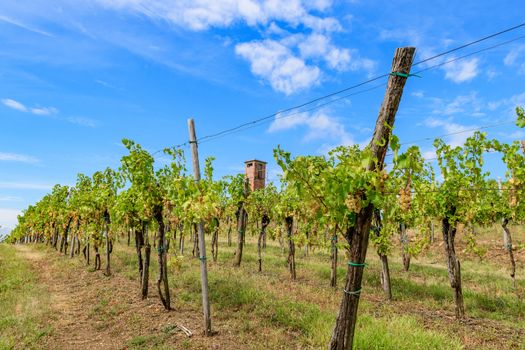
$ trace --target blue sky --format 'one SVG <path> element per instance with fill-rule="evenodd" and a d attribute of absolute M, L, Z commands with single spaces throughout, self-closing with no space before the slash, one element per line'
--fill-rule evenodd
<path fill-rule="evenodd" d="M 195 117 L 198 136 L 206 135 L 349 86 L 389 70 L 394 48 L 411 44 L 418 48 L 418 60 L 525 21 L 524 1 L 383 1 L 291 0 L 287 1 L 229 0 L 70 0 L 3 0 L 0 6 L 0 226 L 13 226 L 20 210 L 39 199 L 56 183 L 74 184 L 77 172 L 90 174 L 107 166 L 117 167 L 125 150 L 119 142 L 124 137 L 133 139 L 152 151 L 187 141 L 187 118 Z M 423 73 L 421 78 L 411 78 L 407 85 L 396 123 L 396 132 L 404 142 L 513 120 L 513 107 L 525 104 L 525 40 L 518 41 Z M 200 148 L 202 158 L 211 155 L 216 156 L 215 169 L 218 176 L 242 171 L 244 160 L 257 158 L 269 161 L 269 174 L 274 179 L 278 171 L 272 160 L 272 149 L 278 144 L 295 154 L 322 154 L 337 144 L 367 143 L 385 90 L 380 87 L 372 91 L 344 99 L 318 109 L 261 124 L 256 127 L 202 144 Z M 486 129 L 490 136 L 504 141 L 525 138 L 525 134 L 510 123 Z M 429 63 L 433 64 L 525 34 L 523 28 Z M 502 176 L 503 170 L 495 155 L 489 155 L 488 165 L 494 176 Z M 446 138 L 452 144 L 460 144 L 470 133 L 466 132 Z M 432 141 L 418 143 L 426 156 L 432 158 Z"/>

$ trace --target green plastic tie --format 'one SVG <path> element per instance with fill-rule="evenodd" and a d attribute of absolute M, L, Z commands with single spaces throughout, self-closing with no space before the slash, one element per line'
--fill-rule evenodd
<path fill-rule="evenodd" d="M 390 75 L 393 76 L 397 76 L 406 78 L 411 77 L 415 77 L 422 78 L 422 77 L 416 74 L 409 74 L 398 72 L 391 72 Z"/>
<path fill-rule="evenodd" d="M 333 236 L 331 240 L 333 241 L 337 241 L 337 236 Z"/>
<path fill-rule="evenodd" d="M 354 267 L 365 267 L 369 264 L 365 263 L 362 263 L 348 262 L 348 265 Z"/>
<path fill-rule="evenodd" d="M 201 261 L 205 261 L 208 259 L 204 256 L 202 257 L 197 258 Z"/>
<path fill-rule="evenodd" d="M 165 247 L 163 246 L 159 246 L 157 249 L 157 251 L 159 254 L 165 252 L 166 252 Z"/>
<path fill-rule="evenodd" d="M 345 289 L 343 289 L 344 292 L 349 295 L 359 296 L 361 293 L 361 289 L 354 291 L 348 291 Z"/>

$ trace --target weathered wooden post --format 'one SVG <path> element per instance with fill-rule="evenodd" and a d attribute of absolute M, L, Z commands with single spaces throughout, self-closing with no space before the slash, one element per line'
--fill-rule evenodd
<path fill-rule="evenodd" d="M 368 245 L 374 206 L 370 203 L 358 213 L 354 226 L 347 230 L 345 237 L 350 245 L 350 255 L 351 263 L 348 264 L 347 277 L 338 315 L 329 346 L 329 350 L 345 350 L 352 349 L 359 300 L 365 259 Z M 377 119 L 373 137 L 369 146 L 375 159 L 370 162 L 367 167 L 368 172 L 383 169 L 384 161 L 396 115 L 406 81 L 409 75 L 415 52 L 414 47 L 397 48 L 392 63 L 391 74 L 388 81 L 387 90 Z"/>
<path fill-rule="evenodd" d="M 204 319 L 204 331 L 206 336 L 212 336 L 210 305 L 209 300 L 208 281 L 207 270 L 206 251 L 204 231 L 204 224 L 202 220 L 197 224 L 199 247 L 199 256 L 201 271 L 201 281 L 202 299 Z M 200 170 L 198 154 L 198 149 L 195 129 L 194 120 L 192 119 L 188 119 L 189 137 L 189 142 L 191 147 L 193 168 L 194 170 L 195 181 L 200 181 Z"/>

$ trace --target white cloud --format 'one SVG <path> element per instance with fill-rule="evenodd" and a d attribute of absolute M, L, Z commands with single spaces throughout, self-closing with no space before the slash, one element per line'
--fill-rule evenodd
<path fill-rule="evenodd" d="M 496 69 L 492 68 L 490 68 L 486 70 L 486 75 L 488 80 L 491 81 L 496 77 L 500 74 L 499 73 Z"/>
<path fill-rule="evenodd" d="M 197 31 L 207 30 L 212 27 L 227 27 L 237 23 L 244 23 L 250 26 L 265 25 L 273 21 L 282 21 L 293 27 L 300 25 L 318 31 L 336 31 L 341 30 L 341 25 L 335 18 L 318 16 L 310 14 L 309 10 L 320 12 L 324 11 L 331 6 L 331 1 L 310 1 L 290 0 L 286 1 L 274 0 L 223 0 L 219 1 L 215 0 L 98 0 L 104 6 L 117 9 L 125 9 L 155 19 L 161 19 L 186 29 Z"/>
<path fill-rule="evenodd" d="M 17 216 L 22 214 L 21 210 L 16 209 L 6 208 L 0 208 L 0 226 L 7 228 L 13 228 L 16 226 L 17 222 Z"/>
<path fill-rule="evenodd" d="M 194 31 L 203 31 L 213 28 L 225 28 L 242 25 L 257 29 L 262 37 L 248 42 L 241 42 L 235 45 L 235 52 L 250 63 L 252 73 L 268 83 L 275 90 L 289 95 L 317 84 L 321 75 L 321 70 L 316 61 L 322 59 L 328 69 L 339 71 L 362 69 L 368 71 L 375 69 L 375 62 L 369 59 L 358 57 L 357 51 L 337 46 L 331 42 L 331 34 L 345 30 L 340 22 L 326 13 L 333 5 L 333 0 L 208 0 L 98 0 L 98 3 L 107 8 L 119 11 L 124 11 L 142 15 L 154 20 L 165 21 L 183 30 Z M 296 45 L 305 40 L 319 38 L 326 41 L 323 52 L 305 53 L 307 43 L 303 44 L 304 56 Z M 298 32 L 312 34 L 307 36 Z M 143 51 L 138 53 L 144 55 Z"/>
<path fill-rule="evenodd" d="M 46 116 L 58 113 L 58 111 L 56 108 L 52 107 L 39 107 L 37 108 L 31 108 L 31 113 L 35 114 L 36 115 L 41 115 Z"/>
<path fill-rule="evenodd" d="M 279 42 L 268 39 L 263 41 L 253 41 L 236 45 L 235 50 L 237 54 L 250 62 L 252 73 L 268 81 L 273 88 L 288 95 L 307 88 L 318 83 L 321 73 L 318 67 L 307 65 L 305 61 L 295 56 L 289 48 Z"/>
<path fill-rule="evenodd" d="M 10 161 L 28 163 L 37 163 L 39 160 L 36 158 L 31 156 L 20 154 L 12 153 L 0 152 L 0 161 Z"/>
<path fill-rule="evenodd" d="M 500 110 L 500 113 L 503 118 L 508 118 L 508 120 L 515 120 L 516 116 L 515 111 L 516 106 L 525 106 L 525 91 L 514 95 L 508 98 L 500 99 L 501 100 L 492 101 L 487 103 L 487 108 L 492 111 Z"/>
<path fill-rule="evenodd" d="M 519 130 L 509 134 L 507 133 L 500 135 L 509 139 L 517 140 L 521 140 L 525 139 L 525 131 L 521 129 Z"/>
<path fill-rule="evenodd" d="M 10 108 L 23 112 L 29 112 L 36 115 L 45 116 L 53 115 L 58 113 L 58 109 L 54 107 L 37 107 L 29 108 L 22 103 L 18 101 L 8 98 L 0 100 L 4 105 Z"/>
<path fill-rule="evenodd" d="M 475 130 L 479 127 L 475 125 L 461 125 L 448 120 L 439 119 L 435 118 L 429 118 L 425 121 L 425 125 L 429 127 L 434 128 L 440 127 L 444 130 L 445 134 L 452 134 L 445 137 L 445 138 L 450 146 L 454 147 L 463 145 L 466 139 L 474 134 Z"/>
<path fill-rule="evenodd" d="M 2 99 L 1 102 L 6 106 L 12 109 L 18 110 L 23 112 L 27 112 L 28 110 L 28 108 L 24 105 L 21 103 L 17 101 L 12 99 L 6 98 L 7 99 Z"/>
<path fill-rule="evenodd" d="M 410 94 L 413 96 L 419 98 L 423 98 L 424 96 L 424 92 L 419 90 L 420 91 L 415 91 Z"/>
<path fill-rule="evenodd" d="M 29 108 L 20 102 L 12 99 L 7 98 L 0 101 L 5 105 L 10 108 L 23 112 L 28 112 L 35 115 L 42 116 L 53 116 L 54 118 L 58 118 L 55 115 L 59 113 L 58 109 L 54 107 L 35 107 Z M 84 117 L 58 117 L 59 121 L 60 120 L 66 121 L 70 123 L 93 128 L 97 126 L 97 122 L 92 119 Z M 0 159 L 1 160 L 7 160 L 5 159 Z"/>
<path fill-rule="evenodd" d="M 325 59 L 329 67 L 336 70 L 343 71 L 348 69 L 350 61 L 350 51 L 347 49 L 340 49 L 332 45 L 329 38 L 325 35 L 321 34 L 312 34 L 299 44 L 298 47 L 303 58 L 321 58 Z"/>
<path fill-rule="evenodd" d="M 309 116 L 307 113 L 298 113 L 300 114 L 289 115 L 291 116 L 284 115 L 280 115 L 276 116 L 271 124 L 268 129 L 268 132 L 273 132 L 282 131 L 295 128 L 303 125 L 308 124 L 308 120 Z"/>
<path fill-rule="evenodd" d="M 0 202 L 18 202 L 22 200 L 22 198 L 13 196 L 0 196 Z"/>
<path fill-rule="evenodd" d="M 451 39 L 445 38 L 439 41 L 430 39 L 433 35 L 429 32 L 426 36 L 424 29 L 419 27 L 414 29 L 410 28 L 399 28 L 391 30 L 382 30 L 379 37 L 383 40 L 389 40 L 394 41 L 407 42 L 411 45 L 417 47 L 417 54 L 420 60 L 427 59 L 437 54 L 436 47 L 447 47 L 457 41 Z M 420 67 L 430 67 L 439 64 L 444 64 L 441 69 L 445 72 L 445 78 L 455 83 L 461 83 L 469 81 L 476 77 L 479 73 L 479 60 L 476 58 L 459 60 L 448 63 L 444 62 L 456 59 L 454 56 L 444 56 L 424 62 Z"/>
<path fill-rule="evenodd" d="M 344 48 L 339 48 L 332 44 L 330 37 L 324 34 L 314 33 L 305 38 L 305 39 L 299 42 L 297 46 L 302 57 L 306 59 L 313 58 L 320 58 L 326 61 L 329 68 L 341 71 L 351 70 L 354 71 L 362 69 L 369 71 L 369 72 L 375 69 L 376 63 L 370 59 L 360 58 L 355 50 L 354 51 Z"/>
<path fill-rule="evenodd" d="M 21 22 L 5 16 L 1 15 L 0 16 L 0 21 L 2 21 L 18 27 L 32 32 L 35 33 L 50 37 L 53 37 L 53 35 L 49 33 L 34 27 L 28 25 Z"/>
<path fill-rule="evenodd" d="M 79 125 L 93 128 L 97 126 L 97 122 L 94 120 L 89 118 L 81 117 L 70 117 L 66 119 L 68 122 Z"/>
<path fill-rule="evenodd" d="M 375 69 L 376 63 L 369 59 L 359 57 L 356 50 L 351 50 L 337 47 L 331 42 L 331 38 L 327 35 L 314 32 L 310 35 L 290 34 L 279 40 L 268 39 L 237 44 L 235 48 L 237 55 L 249 61 L 251 65 L 251 70 L 253 74 L 269 82 L 273 89 L 289 95 L 298 91 L 306 89 L 319 83 L 322 74 L 320 69 L 314 62 L 324 61 L 329 68 L 338 71 L 355 70 L 364 70 L 370 73 Z"/>
<path fill-rule="evenodd" d="M 283 131 L 299 127 L 306 127 L 307 131 L 304 137 L 304 141 L 311 141 L 321 139 L 335 140 L 336 145 L 350 145 L 355 143 L 354 139 L 347 131 L 344 125 L 336 118 L 321 110 L 315 113 L 310 114 L 306 112 L 288 116 L 284 115 L 277 115 L 269 127 L 267 132 L 276 132 Z"/>
<path fill-rule="evenodd" d="M 30 190 L 51 190 L 53 187 L 53 185 L 46 184 L 40 183 L 30 183 L 18 182 L 0 181 L 0 188 L 3 189 L 9 189 Z"/>
<path fill-rule="evenodd" d="M 484 116 L 485 114 L 483 112 L 485 104 L 483 102 L 478 96 L 476 92 L 472 92 L 467 95 L 460 95 L 456 97 L 451 101 L 447 101 L 440 98 L 432 98 L 433 106 L 432 113 L 436 115 L 443 116 L 450 116 L 459 114 L 464 115 L 475 117 Z"/>
<path fill-rule="evenodd" d="M 422 157 L 426 160 L 434 160 L 436 158 L 436 154 L 435 150 L 427 150 L 422 152 Z"/>
<path fill-rule="evenodd" d="M 477 58 L 472 58 L 474 59 L 459 61 L 455 61 L 444 65 L 442 69 L 446 72 L 445 74 L 445 78 L 454 82 L 455 83 L 460 83 L 472 80 L 474 78 L 478 75 L 479 71 L 478 67 L 479 61 Z"/>
<path fill-rule="evenodd" d="M 511 67 L 515 67 L 517 72 L 520 74 L 525 74 L 525 60 L 521 59 L 520 59 L 522 55 L 525 51 L 525 45 L 521 45 L 515 47 L 511 49 L 504 59 L 504 64 Z"/>
<path fill-rule="evenodd" d="M 304 0 L 304 4 L 306 8 L 320 11 L 324 11 L 330 7 L 332 6 L 333 2 L 332 0 Z"/>
<path fill-rule="evenodd" d="M 518 59 L 522 52 L 525 52 L 525 45 L 520 45 L 522 46 L 517 46 L 512 48 L 505 57 L 503 61 L 505 65 L 510 66 L 514 65 Z"/>
<path fill-rule="evenodd" d="M 105 81 L 100 79 L 96 79 L 95 81 L 96 83 L 108 88 L 115 89 L 115 86 Z"/>

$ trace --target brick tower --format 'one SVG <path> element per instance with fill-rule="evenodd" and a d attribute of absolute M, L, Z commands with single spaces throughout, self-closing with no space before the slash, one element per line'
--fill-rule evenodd
<path fill-rule="evenodd" d="M 266 167 L 267 162 L 253 159 L 255 160 L 250 160 L 245 162 L 245 174 L 249 181 L 251 191 L 257 190 L 265 187 Z"/>

